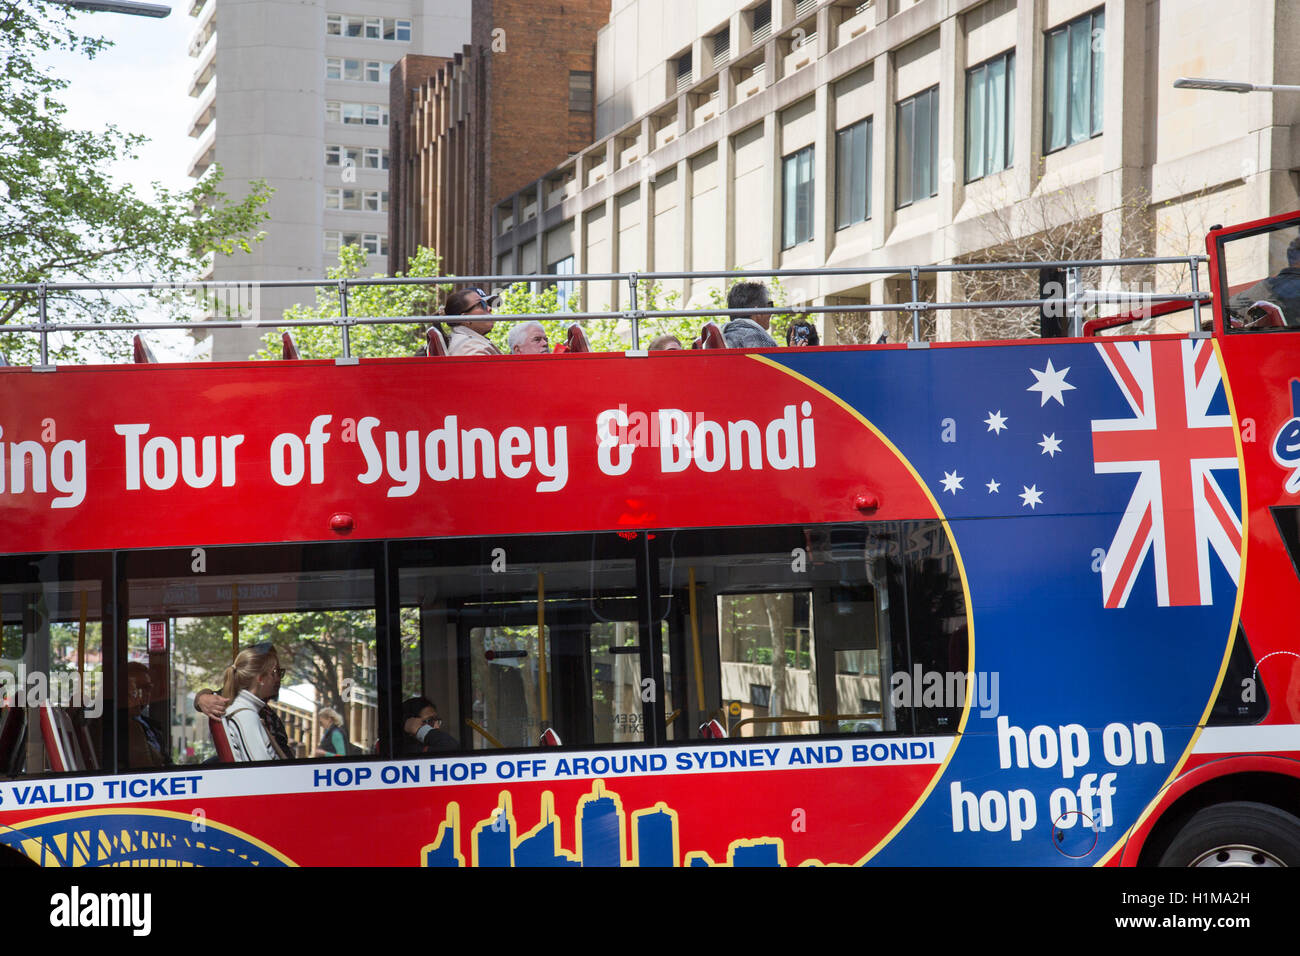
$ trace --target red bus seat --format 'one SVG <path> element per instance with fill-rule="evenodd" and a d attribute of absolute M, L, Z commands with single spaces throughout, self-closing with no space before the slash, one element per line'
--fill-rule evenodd
<path fill-rule="evenodd" d="M 155 363 L 158 361 L 147 344 L 139 334 L 135 334 L 133 338 L 133 359 L 136 364 Z"/>
<path fill-rule="evenodd" d="M 71 719 L 63 708 L 54 707 L 49 700 L 44 700 L 40 708 L 40 718 L 42 735 L 50 770 L 58 772 L 74 771 L 86 769 L 79 741 Z"/>
<path fill-rule="evenodd" d="M 448 355 L 445 341 L 442 334 L 436 326 L 432 326 L 426 331 L 427 353 L 428 357 L 439 357 Z"/>
<path fill-rule="evenodd" d="M 558 747 L 562 745 L 561 739 L 553 728 L 547 728 L 541 735 L 539 742 L 540 746 Z"/>
<path fill-rule="evenodd" d="M 18 766 L 22 763 L 21 758 L 25 740 L 26 720 L 26 709 L 14 706 L 0 708 L 0 774 L 7 776 L 16 775 Z"/>
<path fill-rule="evenodd" d="M 282 358 L 285 360 L 299 360 L 300 356 L 295 343 L 290 333 L 286 331 L 282 335 Z"/>
<path fill-rule="evenodd" d="M 700 337 L 692 345 L 692 349 L 718 349 L 727 348 L 727 346 L 720 327 L 714 321 L 707 321 L 702 328 Z"/>
<path fill-rule="evenodd" d="M 590 352 L 591 350 L 588 340 L 582 327 L 579 324 L 575 323 L 569 326 L 567 339 L 565 344 L 567 352 Z"/>
<path fill-rule="evenodd" d="M 89 726 L 82 722 L 77 725 L 78 740 L 81 748 L 84 769 L 95 771 L 100 769 L 98 758 Z"/>
<path fill-rule="evenodd" d="M 724 739 L 728 737 L 726 730 L 716 718 L 714 718 L 701 725 L 699 729 L 702 736 L 708 739 Z"/>
<path fill-rule="evenodd" d="M 214 744 L 219 762 L 224 763 L 234 763 L 235 759 L 223 721 L 218 718 L 209 717 L 208 721 L 211 738 Z"/>
<path fill-rule="evenodd" d="M 1275 328 L 1283 328 L 1287 326 L 1286 317 L 1281 307 L 1271 301 L 1261 300 L 1252 304 L 1247 311 L 1247 315 L 1255 319 L 1247 327 L 1256 329 Z"/>

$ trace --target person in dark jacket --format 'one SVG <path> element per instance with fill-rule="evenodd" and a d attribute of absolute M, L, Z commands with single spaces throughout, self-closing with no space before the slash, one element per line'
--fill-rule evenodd
<path fill-rule="evenodd" d="M 326 707 L 318 710 L 318 718 L 323 729 L 321 741 L 315 751 L 315 755 L 325 757 L 346 756 L 348 752 L 346 735 L 342 729 L 342 720 L 339 714 L 331 708 Z"/>
<path fill-rule="evenodd" d="M 455 738 L 441 729 L 441 720 L 434 702 L 424 697 L 414 697 L 402 702 L 403 733 L 399 746 L 400 755 L 407 756 L 460 750 L 460 744 Z"/>
<path fill-rule="evenodd" d="M 1251 287 L 1232 296 L 1229 301 L 1229 308 L 1233 314 L 1250 324 L 1257 317 L 1250 314 L 1253 306 L 1258 302 L 1272 303 L 1281 309 L 1286 326 L 1293 327 L 1300 326 L 1300 236 L 1291 241 L 1286 251 L 1288 265 L 1275 276 L 1268 277 Z"/>

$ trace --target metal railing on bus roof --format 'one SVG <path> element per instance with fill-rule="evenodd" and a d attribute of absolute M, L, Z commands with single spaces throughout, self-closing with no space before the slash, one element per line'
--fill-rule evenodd
<path fill-rule="evenodd" d="M 0 326 L 0 333 L 33 333 L 39 336 L 41 368 L 48 368 L 48 337 L 52 332 L 102 330 L 179 330 L 332 326 L 340 328 L 342 363 L 353 363 L 349 330 L 355 325 L 450 324 L 482 320 L 467 316 L 351 316 L 348 311 L 348 289 L 378 286 L 486 286 L 505 288 L 520 283 L 550 285 L 585 282 L 627 282 L 630 308 L 604 311 L 510 314 L 499 321 L 626 319 L 630 322 L 633 350 L 640 350 L 640 320 L 651 318 L 679 318 L 769 314 L 912 312 L 912 347 L 928 346 L 921 334 L 921 314 L 925 312 L 1058 306 L 1070 317 L 1070 336 L 1082 335 L 1083 309 L 1090 304 L 1189 302 L 1193 311 L 1191 337 L 1205 337 L 1199 308 L 1212 297 L 1199 288 L 1199 265 L 1208 261 L 1205 255 L 1043 261 L 726 271 L 645 272 L 277 280 L 203 280 L 191 282 L 52 282 L 0 284 L 0 292 L 37 292 L 38 322 L 30 324 Z M 50 292 L 99 291 L 224 291 L 269 288 L 321 288 L 336 287 L 340 304 L 340 317 L 315 319 L 159 321 L 153 322 L 49 322 L 46 314 Z M 644 310 L 637 307 L 640 281 L 846 276 L 891 276 L 910 275 L 911 301 L 896 303 L 774 306 L 770 308 Z M 1059 296 L 1032 299 L 929 302 L 920 300 L 920 275 L 925 274 L 1044 270 L 1058 270 L 1065 275 L 1065 293 Z M 1191 293 L 1160 293 L 1108 291 L 1081 288 L 1080 270 L 1088 268 L 1183 265 L 1189 269 Z"/>

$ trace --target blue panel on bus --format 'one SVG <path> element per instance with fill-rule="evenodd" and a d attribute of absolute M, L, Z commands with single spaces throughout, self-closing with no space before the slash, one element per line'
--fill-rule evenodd
<path fill-rule="evenodd" d="M 949 864 L 1097 862 L 1127 831 L 1178 766 L 1212 698 L 1232 632 L 1240 571 L 1242 498 L 1235 431 L 1212 342 L 1170 341 L 1036 345 L 859 353 L 782 352 L 775 359 L 825 388 L 862 414 L 908 458 L 948 519 L 968 581 L 975 679 L 997 677 L 995 701 L 972 707 L 952 761 L 907 825 L 872 861 L 892 865 L 939 859 Z"/>

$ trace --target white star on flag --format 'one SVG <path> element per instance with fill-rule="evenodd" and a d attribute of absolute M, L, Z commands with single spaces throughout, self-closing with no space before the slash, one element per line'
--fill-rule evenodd
<path fill-rule="evenodd" d="M 1054 433 L 1050 435 L 1043 435 L 1043 441 L 1037 444 L 1043 448 L 1043 454 L 1046 454 L 1053 459 L 1055 454 L 1061 451 L 1061 440 L 1057 439 Z"/>
<path fill-rule="evenodd" d="M 1037 504 L 1042 503 L 1042 492 L 1036 489 L 1036 484 L 1029 486 L 1022 486 L 1024 489 L 1024 493 L 1018 496 L 1022 498 L 1023 506 L 1027 506 L 1034 510 Z"/>
<path fill-rule="evenodd" d="M 1064 378 L 1069 371 L 1069 367 L 1058 370 L 1054 369 L 1050 358 L 1043 371 L 1029 369 L 1037 380 L 1035 384 L 1027 387 L 1027 390 L 1039 392 L 1041 398 L 1040 407 L 1044 406 L 1049 399 L 1055 399 L 1060 405 L 1064 406 L 1063 391 L 1074 390 L 1075 386 L 1067 383 Z"/>
<path fill-rule="evenodd" d="M 986 485 L 990 494 L 995 493 L 999 493 L 1000 483 L 995 480 L 991 479 Z"/>
<path fill-rule="evenodd" d="M 945 491 L 956 495 L 957 490 L 963 490 L 962 485 L 963 477 L 958 475 L 955 470 L 952 472 L 945 472 L 945 476 L 942 482 Z"/>
<path fill-rule="evenodd" d="M 1006 424 L 1007 418 L 1003 417 L 1000 411 L 994 412 L 990 412 L 988 417 L 983 421 L 989 426 L 987 430 L 998 434 L 1007 428 Z"/>

